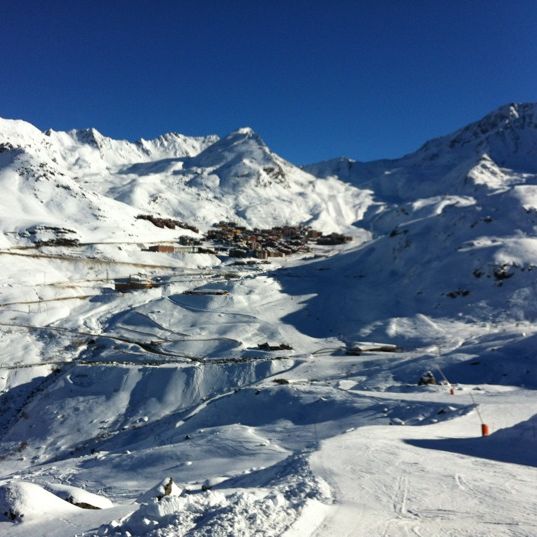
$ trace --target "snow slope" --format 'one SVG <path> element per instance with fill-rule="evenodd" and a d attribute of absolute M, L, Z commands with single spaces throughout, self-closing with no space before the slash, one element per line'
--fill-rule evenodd
<path fill-rule="evenodd" d="M 472 125 L 433 141 L 401 159 L 363 163 L 339 159 L 300 169 L 273 153 L 256 133 L 244 127 L 223 138 L 165 135 L 153 141 L 115 141 L 93 130 L 43 133 L 25 122 L 1 120 L 0 134 L 0 430 L 0 535 L 13 537 L 94 535 L 275 536 L 535 536 L 537 515 L 535 438 L 537 371 L 534 349 L 537 336 L 537 311 L 534 300 L 537 269 L 537 105 L 505 106 Z M 304 222 L 324 231 L 345 231 L 355 238 L 345 246 L 315 246 L 311 253 L 273 260 L 268 264 L 238 265 L 224 255 L 147 252 L 140 247 L 197 233 L 183 229 L 162 229 L 136 217 L 141 213 L 180 218 L 205 229 L 216 220 L 231 219 L 255 227 Z M 158 285 L 126 293 L 115 292 L 113 279 L 140 274 Z M 79 244 L 35 247 L 36 241 L 78 238 Z M 417 384 L 427 371 L 437 379 L 434 385 Z M 481 423 L 487 423 L 492 435 L 481 438 Z M 347 353 L 359 346 L 373 350 Z"/>
<path fill-rule="evenodd" d="M 537 157 L 537 106 L 529 104 L 506 106 L 451 135 L 428 142 L 416 152 L 397 160 L 362 163 L 335 161 L 307 167 L 310 172 L 325 176 L 339 175 L 342 179 L 371 189 L 375 201 L 360 223 L 373 234 L 373 241 L 342 257 L 331 269 L 330 279 L 316 301 L 337 299 L 331 286 L 338 282 L 352 282 L 345 296 L 353 322 L 361 327 L 360 337 L 389 337 L 403 341 L 418 329 L 429 332 L 431 342 L 442 337 L 442 318 L 484 323 L 515 319 L 521 323 L 535 321 L 534 294 L 534 269 L 536 265 L 536 185 L 535 164 Z M 340 327 L 348 323 L 343 314 L 331 322 Z M 368 308 L 360 307 L 366 301 Z M 383 288 L 382 294 L 374 291 Z"/>

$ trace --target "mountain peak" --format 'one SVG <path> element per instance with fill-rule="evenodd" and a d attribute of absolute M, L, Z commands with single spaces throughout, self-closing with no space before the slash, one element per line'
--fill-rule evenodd
<path fill-rule="evenodd" d="M 196 155 L 219 140 L 218 135 L 196 136 L 188 136 L 174 131 L 162 134 L 156 138 L 147 140 L 142 138 L 134 144 L 138 146 L 151 158 L 178 158 L 187 156 L 191 157 Z"/>
<path fill-rule="evenodd" d="M 235 144 L 244 142 L 248 144 L 253 143 L 257 145 L 265 147 L 266 145 L 262 139 L 252 128 L 248 127 L 242 127 L 230 133 L 221 140 L 224 144 L 236 145 Z"/>
<path fill-rule="evenodd" d="M 5 142 L 24 147 L 34 144 L 39 144 L 43 139 L 43 133 L 30 123 L 22 120 L 14 119 L 8 119 L 0 118 L 0 143 Z"/>
<path fill-rule="evenodd" d="M 503 115 L 508 117 L 514 119 L 525 116 L 534 116 L 537 110 L 537 103 L 516 103 L 512 102 L 501 106 L 497 109 L 486 116 L 485 117 L 493 115 Z"/>
<path fill-rule="evenodd" d="M 100 144 L 105 137 L 97 130 L 94 128 L 86 128 L 84 129 L 74 129 L 68 132 L 74 139 L 80 143 L 90 145 L 98 148 Z"/>
<path fill-rule="evenodd" d="M 463 130 L 474 130 L 478 129 L 481 134 L 487 134 L 491 132 L 508 128 L 523 128 L 529 125 L 535 126 L 535 121 L 537 114 L 537 104 L 533 103 L 512 103 L 502 106 L 485 116 L 480 120 L 467 126 Z"/>
<path fill-rule="evenodd" d="M 485 153 L 500 166 L 516 168 L 529 165 L 528 159 L 533 161 L 537 151 L 537 103 L 510 103 L 500 107 L 477 121 L 473 122 L 451 134 L 433 139 L 427 142 L 416 152 L 402 158 L 409 159 L 424 159 L 429 162 L 436 161 L 442 154 L 444 158 L 452 159 L 451 153 L 457 152 L 457 159 L 472 159 L 477 162 Z"/>
<path fill-rule="evenodd" d="M 482 143 L 485 142 L 490 142 L 493 137 L 499 136 L 505 138 L 508 133 L 514 131 L 518 132 L 517 136 L 521 135 L 521 131 L 533 130 L 533 137 L 537 137 L 537 104 L 531 103 L 510 103 L 499 108 L 483 117 L 479 120 L 470 124 L 456 132 L 451 138 L 449 144 L 451 148 L 468 144 L 474 142 Z"/>
<path fill-rule="evenodd" d="M 207 148 L 195 157 L 195 164 L 207 167 L 219 167 L 229 162 L 237 163 L 245 160 L 254 161 L 261 163 L 272 161 L 273 156 L 270 150 L 258 134 L 252 129 L 248 127 L 244 127 L 232 132 Z"/>
<path fill-rule="evenodd" d="M 238 134 L 248 136 L 252 136 L 256 134 L 254 130 L 250 127 L 242 127 L 231 133 L 232 134 Z"/>

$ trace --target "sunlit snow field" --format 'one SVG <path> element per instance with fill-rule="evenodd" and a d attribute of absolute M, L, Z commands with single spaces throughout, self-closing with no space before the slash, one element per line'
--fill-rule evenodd
<path fill-rule="evenodd" d="M 503 108 L 476 124 L 429 143 L 415 153 L 397 161 L 345 164 L 335 161 L 299 169 L 271 152 L 253 131 L 244 128 L 223 139 L 167 136 L 137 144 L 108 139 L 95 131 L 42 134 L 28 124 L 2 121 L 0 164 L 0 266 L 0 535 L 11 536 L 329 536 L 533 536 L 537 534 L 537 372 L 534 348 L 537 340 L 536 131 L 535 110 L 523 106 Z M 215 221 L 231 218 L 252 228 L 302 222 L 324 231 L 350 233 L 352 242 L 339 246 L 314 246 L 309 253 L 270 260 L 268 264 L 237 265 L 227 255 L 144 252 L 140 244 L 174 241 L 188 232 L 159 228 L 135 218 L 142 211 L 180 218 L 205 230 Z M 36 225 L 60 226 L 75 231 L 80 245 L 34 247 L 24 231 Z M 137 274 L 159 281 L 157 287 L 119 293 L 113 279 Z M 426 372 L 434 374 L 436 384 L 418 385 Z M 292 348 L 258 348 L 264 343 Z M 482 423 L 491 433 L 482 438 Z"/>

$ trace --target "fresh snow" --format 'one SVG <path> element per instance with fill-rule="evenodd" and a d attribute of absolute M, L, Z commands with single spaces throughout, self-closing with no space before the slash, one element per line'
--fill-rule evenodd
<path fill-rule="evenodd" d="M 508 105 L 450 135 L 436 139 L 400 159 L 362 163 L 343 158 L 299 168 L 277 156 L 251 128 L 241 128 L 225 137 L 190 137 L 174 133 L 135 142 L 111 139 L 93 129 L 43 133 L 24 121 L 0 120 L 0 497 L 0 536 L 279 536 L 533 536 L 537 534 L 537 398 L 535 275 L 537 268 L 537 104 Z M 198 238 L 219 220 L 231 220 L 254 228 L 303 223 L 323 232 L 342 232 L 353 237 L 345 246 L 314 246 L 310 253 L 270 259 L 268 264 L 238 265 L 224 254 L 146 251 L 147 245 L 176 243 L 181 235 Z M 114 291 L 114 278 L 154 278 L 157 287 L 122 293 Z M 135 217 L 142 214 L 181 219 L 201 230 L 160 228 Z M 60 238 L 68 240 L 61 246 L 35 244 Z M 417 385 L 430 371 L 438 383 Z M 259 344 L 291 346 L 271 352 Z M 481 437 L 482 422 L 489 426 L 491 436 Z"/>

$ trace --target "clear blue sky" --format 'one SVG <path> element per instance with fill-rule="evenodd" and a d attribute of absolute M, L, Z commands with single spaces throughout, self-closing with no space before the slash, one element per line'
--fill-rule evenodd
<path fill-rule="evenodd" d="M 0 5 L 0 116 L 27 120 L 42 128 L 65 129 L 94 126 L 106 135 L 131 139 L 152 137 L 171 130 L 189 134 L 226 133 L 241 126 L 253 126 L 274 150 L 294 162 L 303 163 L 344 155 L 361 160 L 398 156 L 414 149 L 433 136 L 447 133 L 510 101 L 537 101 L 537 1 L 533 0 L 325 0 L 62 0 L 1 0 Z"/>

